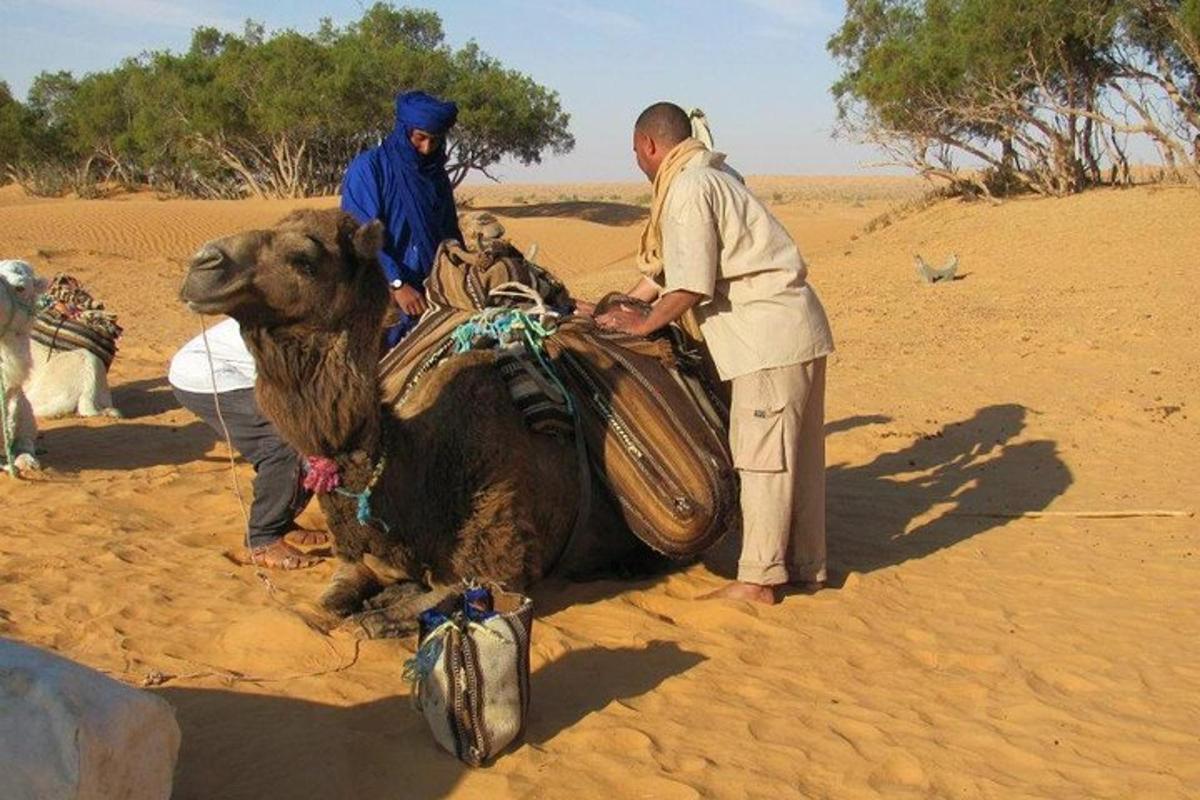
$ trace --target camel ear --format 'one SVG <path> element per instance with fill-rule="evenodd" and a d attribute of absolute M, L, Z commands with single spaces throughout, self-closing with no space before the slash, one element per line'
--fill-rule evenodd
<path fill-rule="evenodd" d="M 358 227 L 353 234 L 352 241 L 356 256 L 361 260 L 365 261 L 375 259 L 383 246 L 384 233 L 383 224 L 379 220 L 374 219 Z"/>

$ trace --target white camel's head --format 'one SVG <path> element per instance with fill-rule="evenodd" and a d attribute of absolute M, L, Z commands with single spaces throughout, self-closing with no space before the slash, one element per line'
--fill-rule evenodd
<path fill-rule="evenodd" d="M 37 297 L 47 289 L 47 282 L 36 275 L 32 266 L 26 262 L 19 260 L 0 260 L 0 283 L 4 284 L 0 289 L 0 324 L 8 323 L 3 327 L 26 331 L 36 313 L 35 304 Z"/>

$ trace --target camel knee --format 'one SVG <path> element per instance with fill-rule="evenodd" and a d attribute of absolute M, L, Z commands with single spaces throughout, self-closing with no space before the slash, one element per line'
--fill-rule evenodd
<path fill-rule="evenodd" d="M 382 590 L 382 586 L 375 578 L 372 573 L 361 564 L 342 561 L 338 566 L 327 587 L 320 598 L 321 607 L 338 616 L 345 617 L 362 610 L 364 603 Z"/>
<path fill-rule="evenodd" d="M 388 587 L 367 603 L 367 610 L 349 617 L 346 622 L 358 634 L 367 639 L 398 638 L 419 632 L 419 614 L 440 605 L 457 593 L 448 587 L 437 587 L 429 589 L 414 581 L 405 581 Z"/>

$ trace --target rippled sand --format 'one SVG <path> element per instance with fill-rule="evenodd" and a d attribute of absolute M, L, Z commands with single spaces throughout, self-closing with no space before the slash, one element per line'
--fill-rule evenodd
<path fill-rule="evenodd" d="M 242 523 L 223 444 L 174 402 L 163 376 L 172 351 L 200 328 L 175 298 L 187 256 L 208 238 L 271 223 L 292 207 L 336 202 L 193 202 L 130 196 L 116 199 L 36 201 L 0 188 L 0 257 L 26 257 L 45 274 L 70 271 L 118 312 L 127 332 L 110 377 L 125 419 L 44 423 L 45 475 L 20 484 L 0 477 L 0 634 L 53 649 L 134 684 L 147 683 L 176 706 L 184 735 L 177 798 L 387 798 L 1196 797 L 1200 781 L 1200 529 L 1195 518 L 1086 518 L 1069 512 L 1196 509 L 1200 346 L 1196 311 L 1200 193 L 1182 189 L 1105 190 L 1066 200 L 1018 200 L 998 207 L 944 202 L 865 235 L 863 225 L 897 199 L 916 193 L 912 184 L 775 178 L 754 181 L 800 244 L 831 316 L 839 348 L 828 373 L 829 538 L 835 588 L 765 608 L 691 600 L 720 582 L 737 549 L 726 542 L 704 563 L 652 580 L 538 587 L 532 712 L 525 744 L 487 769 L 470 771 L 434 746 L 399 674 L 412 642 L 357 642 L 347 634 L 322 635 L 305 622 L 330 567 L 273 576 L 273 593 L 222 554 L 239 547 Z M 514 238 L 586 296 L 630 284 L 644 184 L 480 190 L 474 205 L 498 209 Z M 936 263 L 958 252 L 962 280 L 931 288 L 918 283 L 911 263 L 917 251 Z"/>

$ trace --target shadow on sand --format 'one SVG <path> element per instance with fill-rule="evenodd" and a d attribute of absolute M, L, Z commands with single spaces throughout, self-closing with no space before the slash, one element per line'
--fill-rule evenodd
<path fill-rule="evenodd" d="M 180 407 L 165 376 L 129 382 L 113 387 L 112 392 L 114 405 L 123 413 L 126 419 L 134 419 L 151 416 L 155 416 Z"/>
<path fill-rule="evenodd" d="M 479 210 L 510 218 L 572 218 L 612 226 L 629 226 L 643 221 L 649 216 L 649 209 L 642 206 L 615 202 L 595 201 L 563 201 L 534 204 L 484 207 Z"/>
<path fill-rule="evenodd" d="M 396 696 L 347 708 L 291 698 L 205 689 L 166 688 L 155 691 L 175 706 L 183 738 L 173 797 L 177 800 L 305 798 L 439 798 L 449 796 L 467 768 L 435 744 L 420 713 L 411 707 L 408 696 Z M 590 714 L 614 702 L 628 700 L 647 693 L 704 660 L 701 655 L 683 650 L 673 643 L 656 641 L 643 648 L 590 648 L 572 651 L 534 672 L 532 701 L 523 748 L 539 747 Z M 396 691 L 401 690 L 400 665 L 396 664 Z"/>
<path fill-rule="evenodd" d="M 1071 473 L 1059 456 L 1055 442 L 1048 440 L 1012 442 L 1023 430 L 1029 410 L 1017 404 L 998 404 L 979 409 L 970 419 L 949 423 L 905 448 L 883 453 L 864 466 L 830 465 L 827 472 L 828 545 L 831 581 L 834 586 L 849 572 L 868 572 L 925 556 L 1006 523 L 1005 519 L 985 515 L 998 513 L 1013 514 L 1044 509 L 1073 483 Z M 734 575 L 740 537 L 730 535 L 705 559 L 709 567 L 725 577 Z M 838 420 L 827 425 L 827 434 L 890 421 L 889 417 L 874 415 Z M 941 507 L 939 515 L 915 525 L 914 521 Z"/>
<path fill-rule="evenodd" d="M 216 440 L 211 428 L 198 420 L 179 426 L 110 420 L 102 426 L 79 424 L 43 430 L 39 435 L 39 448 L 45 451 L 40 461 L 49 469 L 68 474 L 89 470 L 131 470 L 166 465 L 179 465 L 208 460 L 206 456 Z"/>

